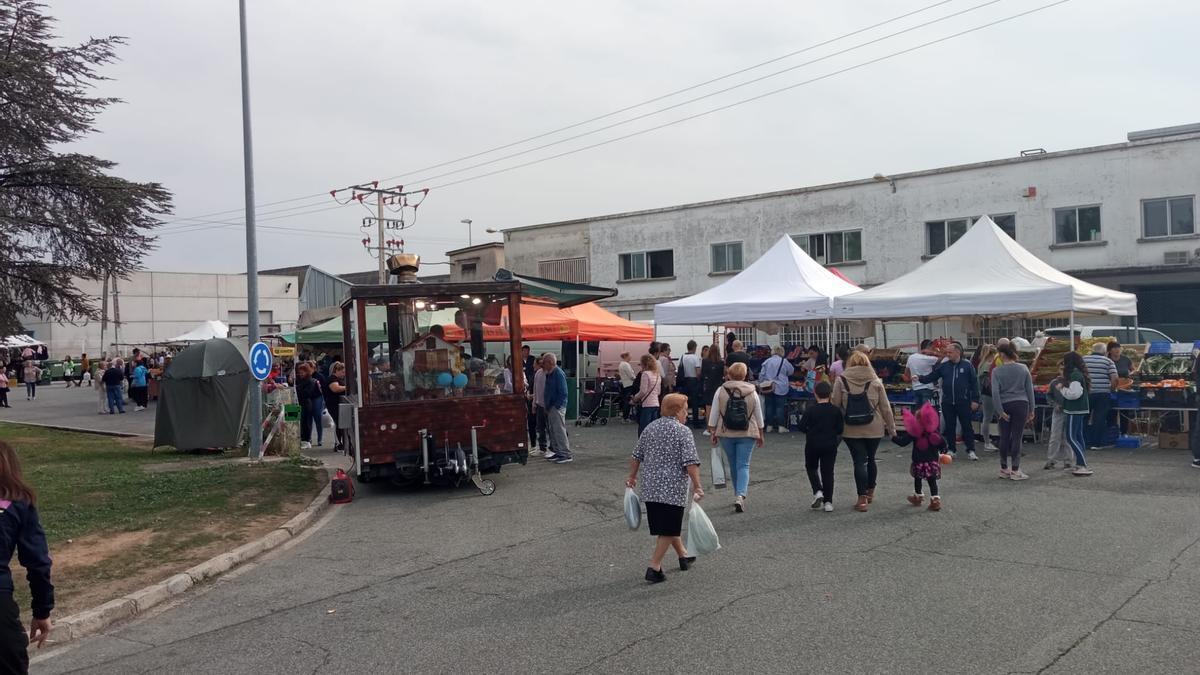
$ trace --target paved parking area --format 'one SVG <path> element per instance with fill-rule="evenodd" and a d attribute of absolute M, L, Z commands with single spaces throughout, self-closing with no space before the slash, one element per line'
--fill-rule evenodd
<path fill-rule="evenodd" d="M 35 673 L 566 672 L 905 672 L 998 673 L 1193 672 L 1200 660 L 1200 476 L 1185 451 L 1106 451 L 1093 456 L 1094 477 L 1080 478 L 1042 469 L 1035 455 L 1025 460 L 1032 479 L 1022 483 L 998 480 L 994 453 L 976 464 L 961 460 L 947 468 L 942 484 L 946 507 L 938 514 L 909 506 L 908 452 L 892 448 L 881 455 L 879 493 L 870 513 L 856 513 L 847 452 L 839 457 L 834 513 L 810 512 L 799 435 L 775 436 L 754 457 L 748 513 L 733 514 L 729 491 L 711 490 L 705 504 L 724 545 L 685 574 L 668 568 L 668 582 L 648 587 L 641 579 L 652 542 L 646 531 L 629 532 L 619 507 L 634 428 L 622 425 L 573 430 L 577 461 L 564 467 L 533 459 L 528 467 L 506 467 L 493 497 L 483 497 L 468 489 L 404 491 L 367 485 L 353 504 L 335 508 L 327 523 L 296 544 L 191 593 L 175 605 L 85 641 L 37 657 Z"/>
<path fill-rule="evenodd" d="M 132 402 L 126 402 L 127 413 L 123 415 L 98 414 L 99 400 L 97 392 L 87 387 L 78 388 L 73 385 L 68 388 L 61 381 L 53 384 L 38 386 L 36 397 L 33 401 L 26 400 L 24 385 L 9 392 L 10 409 L 0 408 L 0 422 L 11 421 L 40 424 L 78 429 L 152 436 L 157 403 L 151 400 L 146 411 L 135 412 Z"/>

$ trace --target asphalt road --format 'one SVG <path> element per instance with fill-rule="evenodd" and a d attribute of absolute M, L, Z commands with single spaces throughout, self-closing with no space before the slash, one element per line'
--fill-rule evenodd
<path fill-rule="evenodd" d="M 104 432 L 153 436 L 157 401 L 150 401 L 147 410 L 135 413 L 133 402 L 126 401 L 126 414 L 98 414 L 99 401 L 97 391 L 86 386 L 78 388 L 73 385 L 68 388 L 63 382 L 55 382 L 51 385 L 40 385 L 37 389 L 36 397 L 32 402 L 26 399 L 24 385 L 14 386 L 9 395 L 10 409 L 0 409 L 0 422 L 11 421 Z"/>
<path fill-rule="evenodd" d="M 368 485 L 351 505 L 336 507 L 323 526 L 289 547 L 187 595 L 176 604 L 89 639 L 36 656 L 34 673 L 607 672 L 936 672 L 955 673 L 1194 672 L 1200 660 L 1200 471 L 1190 469 L 1187 451 L 1100 452 L 1093 457 L 1094 477 L 1075 478 L 1026 458 L 1030 481 L 998 481 L 995 455 L 949 466 L 941 484 L 946 504 L 940 514 L 910 507 L 907 451 L 883 453 L 878 498 L 869 513 L 855 513 L 848 453 L 840 456 L 835 513 L 811 512 L 798 435 L 774 436 L 754 457 L 748 513 L 733 514 L 729 490 L 711 491 L 704 503 L 722 539 L 723 549 L 654 587 L 641 581 L 652 539 L 624 526 L 620 505 L 633 427 L 617 426 L 573 431 L 577 461 L 564 467 L 533 459 L 528 467 L 506 467 L 491 498 L 468 489 L 407 492 Z"/>

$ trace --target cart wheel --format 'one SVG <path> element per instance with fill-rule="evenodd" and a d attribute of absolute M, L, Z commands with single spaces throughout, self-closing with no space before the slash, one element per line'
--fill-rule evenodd
<path fill-rule="evenodd" d="M 481 481 L 479 489 L 482 496 L 491 496 L 496 490 L 495 482 L 489 479 L 485 479 Z"/>
<path fill-rule="evenodd" d="M 600 421 L 601 426 L 606 426 L 608 423 L 608 418 L 601 418 Z"/>

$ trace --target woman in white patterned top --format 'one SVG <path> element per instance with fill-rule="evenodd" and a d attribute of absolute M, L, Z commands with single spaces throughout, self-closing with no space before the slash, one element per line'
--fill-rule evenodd
<path fill-rule="evenodd" d="M 688 398 L 681 394 L 669 394 L 661 402 L 662 416 L 649 424 L 640 437 L 631 461 L 630 474 L 625 486 L 632 488 L 636 486 L 638 471 L 642 470 L 641 500 L 645 504 L 650 533 L 657 537 L 655 549 L 645 575 L 647 582 L 657 583 L 665 580 L 662 562 L 668 548 L 673 548 L 678 556 L 680 570 L 687 570 L 696 559 L 688 554 L 680 537 L 685 506 L 688 502 L 688 487 L 689 479 L 696 501 L 703 497 L 699 473 L 699 459 L 692 431 L 686 426 Z"/>

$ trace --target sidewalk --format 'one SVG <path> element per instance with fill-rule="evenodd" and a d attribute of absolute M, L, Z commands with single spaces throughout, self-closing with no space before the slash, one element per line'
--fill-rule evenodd
<path fill-rule="evenodd" d="M 26 401 L 24 387 L 14 388 L 9 392 L 10 409 L 0 408 L 0 421 L 22 422 L 92 431 L 153 436 L 157 401 L 150 401 L 147 410 L 135 413 L 133 403 L 126 403 L 126 415 L 98 415 L 98 395 L 94 389 L 72 387 L 68 389 L 61 381 L 51 385 L 38 387 L 36 400 Z"/>

